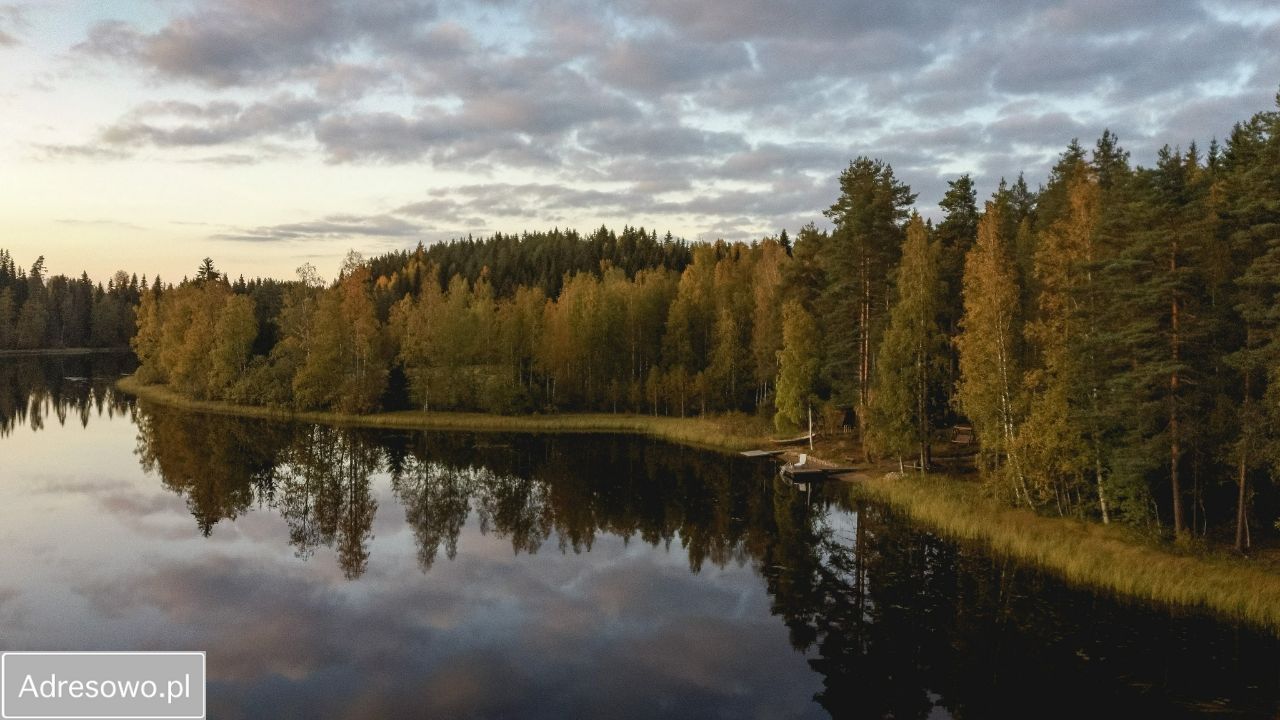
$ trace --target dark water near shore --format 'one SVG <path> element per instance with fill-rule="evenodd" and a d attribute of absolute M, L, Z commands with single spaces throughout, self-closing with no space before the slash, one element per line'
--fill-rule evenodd
<path fill-rule="evenodd" d="M 1072 589 L 1036 570 L 924 532 L 882 505 L 857 500 L 842 484 L 806 494 L 777 482 L 769 464 L 626 437 L 511 435 L 360 430 L 190 414 L 135 402 L 110 385 L 131 362 L 120 356 L 0 358 L 0 650 L 208 650 L 209 717 L 761 717 L 1174 717 L 1206 713 L 1275 718 L 1280 711 L 1280 641 L 1197 613 L 1155 608 Z"/>

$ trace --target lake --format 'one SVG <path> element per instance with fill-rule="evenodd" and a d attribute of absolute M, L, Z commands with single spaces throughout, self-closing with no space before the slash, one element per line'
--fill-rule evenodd
<path fill-rule="evenodd" d="M 1280 714 L 1280 641 L 1263 633 L 1190 611 L 1174 611 L 1076 589 L 1023 564 L 932 534 L 837 482 L 806 493 L 779 482 L 770 463 L 620 436 L 470 434 L 357 429 L 194 414 L 137 402 L 113 389 L 113 380 L 133 368 L 127 356 L 98 355 L 0 360 L 0 650 L 206 650 L 210 718 L 572 717 L 767 718 L 875 717 L 932 718 L 1128 716 L 1167 717 L 1228 713 L 1250 718 Z"/>

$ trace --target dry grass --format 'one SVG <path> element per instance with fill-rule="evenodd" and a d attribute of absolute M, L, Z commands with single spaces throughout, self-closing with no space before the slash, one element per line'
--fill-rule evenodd
<path fill-rule="evenodd" d="M 1128 528 L 1038 515 L 1029 511 L 1004 507 L 981 495 L 976 483 L 940 476 L 888 475 L 859 479 L 857 486 L 873 497 L 904 509 L 915 519 L 953 537 L 981 541 L 1000 553 L 1026 560 L 1065 578 L 1069 582 L 1112 591 L 1123 595 L 1180 607 L 1205 608 L 1229 617 L 1248 622 L 1280 634 L 1280 575 L 1244 558 L 1179 549 L 1145 537 Z"/>
<path fill-rule="evenodd" d="M 217 401 L 203 401 L 190 399 L 164 386 L 140 384 L 130 375 L 117 382 L 120 389 L 150 402 L 199 412 L 352 426 L 485 432 L 571 433 L 624 433 L 645 435 L 696 447 L 726 451 L 733 451 L 768 446 L 768 425 L 755 417 L 739 414 L 706 417 L 682 418 L 630 414 L 582 413 L 508 416 L 482 413 L 402 411 L 354 415 L 328 412 L 298 411 L 282 408 L 240 405 Z"/>
<path fill-rule="evenodd" d="M 27 349 L 10 349 L 0 350 L 0 358 L 7 357 L 70 356 L 78 356 L 100 354 L 121 354 L 131 352 L 129 348 L 49 348 Z"/>

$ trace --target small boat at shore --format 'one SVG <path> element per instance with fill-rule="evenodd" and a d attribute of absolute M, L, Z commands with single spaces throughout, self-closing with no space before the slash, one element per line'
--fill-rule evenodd
<path fill-rule="evenodd" d="M 785 463 L 780 466 L 780 473 L 785 479 L 795 482 L 822 480 L 829 476 L 852 471 L 854 468 L 840 467 L 820 466 L 810 462 L 808 455 L 801 453 L 797 462 L 793 463 Z"/>

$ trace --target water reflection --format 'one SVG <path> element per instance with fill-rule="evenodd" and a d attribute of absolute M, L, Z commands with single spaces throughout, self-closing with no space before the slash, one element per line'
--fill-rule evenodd
<path fill-rule="evenodd" d="M 190 414 L 121 399 L 102 381 L 68 385 L 66 367 L 16 370 L 0 362 L 6 389 L 6 434 L 24 424 L 101 454 L 89 472 L 60 455 L 0 437 L 0 467 L 39 468 L 0 484 L 0 539 L 15 551 L 0 560 L 0 646 L 70 649 L 209 649 L 212 717 L 566 716 L 955 717 L 1181 716 L 1222 712 L 1272 718 L 1280 708 L 1280 642 L 1196 613 L 1174 613 L 1072 589 L 1039 572 L 918 529 L 884 506 L 860 502 L 838 484 L 807 495 L 779 483 L 766 464 L 629 438 L 375 431 Z M 106 421 L 78 427 L 38 423 L 99 408 Z"/>
<path fill-rule="evenodd" d="M 666 551 L 678 545 L 693 574 L 704 568 L 749 565 L 763 578 L 775 613 L 788 629 L 791 644 L 822 679 L 814 701 L 836 717 L 981 717 L 1020 709 L 1031 715 L 1064 717 L 1094 712 L 1105 702 L 1108 712 L 1183 714 L 1199 710 L 1272 712 L 1279 683 L 1274 641 L 1194 614 L 1172 618 L 1167 611 L 1136 607 L 1068 588 L 1039 572 L 918 530 L 883 506 L 858 502 L 838 485 L 809 497 L 779 484 L 766 465 L 619 437 L 582 438 L 382 432 L 182 415 L 145 407 L 139 416 L 139 454 L 168 487 L 184 495 L 203 533 L 256 505 L 272 508 L 285 520 L 298 557 L 310 557 L 318 547 L 332 547 L 347 578 L 358 578 L 369 564 L 368 542 L 377 506 L 370 489 L 375 474 L 385 472 L 414 540 L 418 568 L 425 573 L 457 557 L 461 533 L 474 515 L 481 533 L 505 539 L 514 557 L 551 548 L 569 554 L 590 552 L 599 538 L 613 536 Z"/>
<path fill-rule="evenodd" d="M 110 417 L 128 413 L 132 405 L 132 399 L 115 390 L 113 381 L 124 373 L 131 372 L 137 366 L 132 354 L 106 352 L 83 355 L 69 355 L 46 357 L 0 357 L 0 438 L 6 437 L 24 425 L 38 432 L 50 417 L 61 426 L 72 418 L 85 428 L 94 415 Z"/>
<path fill-rule="evenodd" d="M 687 554 L 690 569 L 696 572 L 708 561 L 718 566 L 746 561 L 771 541 L 768 495 L 757 490 L 772 480 L 768 467 L 702 453 L 672 452 L 670 448 L 613 436 L 596 436 L 586 445 L 580 438 L 389 432 L 198 415 L 145 405 L 137 415 L 137 454 L 145 471 L 157 474 L 165 487 L 183 496 L 202 535 L 209 536 L 220 521 L 233 521 L 255 507 L 273 509 L 288 524 L 290 541 L 300 558 L 310 558 L 318 547 L 334 548 L 348 578 L 359 578 L 369 562 L 368 544 L 378 504 L 371 491 L 374 475 L 383 471 L 415 537 L 419 568 L 429 572 L 442 551 L 450 561 L 457 555 L 459 534 L 474 513 L 481 531 L 508 540 L 514 555 L 538 552 L 551 538 L 560 552 L 589 552 L 598 535 L 609 534 L 667 548 L 677 539 Z"/>

